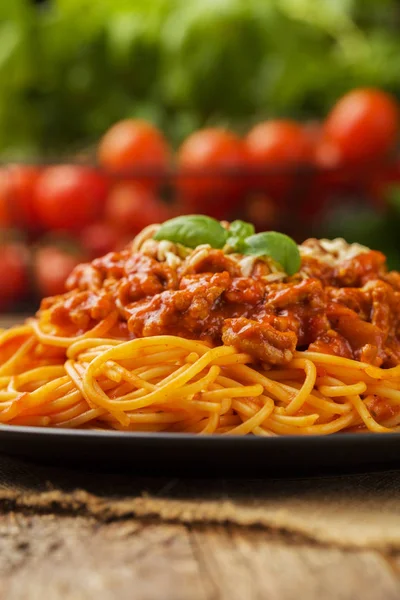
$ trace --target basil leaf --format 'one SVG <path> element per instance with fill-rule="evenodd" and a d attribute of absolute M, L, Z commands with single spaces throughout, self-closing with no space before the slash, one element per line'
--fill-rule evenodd
<path fill-rule="evenodd" d="M 299 250 L 296 243 L 291 238 L 284 234 L 278 232 L 270 231 L 252 235 L 245 240 L 243 254 L 258 256 L 268 256 L 281 265 L 285 272 L 289 275 L 295 274 L 300 269 L 301 260 Z"/>
<path fill-rule="evenodd" d="M 241 220 L 234 220 L 230 225 L 228 233 L 228 238 L 226 243 L 231 250 L 241 252 L 244 246 L 244 240 L 255 233 L 255 227 L 250 223 L 245 222 Z"/>
<path fill-rule="evenodd" d="M 214 248 L 221 248 L 225 245 L 228 235 L 228 233 L 216 219 L 203 215 L 183 215 L 164 222 L 154 236 L 154 240 L 167 240 L 175 243 L 179 243 L 190 248 L 195 248 L 199 245 L 204 244 L 208 244 Z"/>

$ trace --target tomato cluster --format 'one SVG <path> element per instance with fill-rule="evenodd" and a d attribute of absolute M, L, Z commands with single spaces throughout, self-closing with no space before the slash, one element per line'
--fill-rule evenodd
<path fill-rule="evenodd" d="M 344 185 L 358 185 L 379 166 L 371 188 L 375 199 L 380 198 L 388 176 L 393 177 L 393 168 L 383 167 L 395 147 L 399 124 L 398 105 L 386 92 L 372 89 L 360 89 L 349 93 L 338 101 L 324 122 L 302 124 L 289 120 L 269 120 L 256 124 L 243 138 L 224 128 L 205 128 L 190 135 L 174 154 L 162 133 L 149 123 L 132 119 L 122 120 L 108 130 L 98 144 L 96 166 L 66 164 L 46 166 L 10 165 L 0 168 L 0 265 L 0 310 L 11 307 L 34 287 L 39 297 L 61 293 L 64 288 L 64 280 L 77 263 L 122 247 L 145 226 L 180 214 L 204 213 L 219 219 L 241 217 L 263 229 L 283 227 L 282 214 L 308 219 L 322 207 L 328 191 Z"/>

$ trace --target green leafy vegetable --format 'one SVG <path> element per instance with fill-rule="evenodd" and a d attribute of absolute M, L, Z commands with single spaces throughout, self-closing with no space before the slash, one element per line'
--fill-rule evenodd
<path fill-rule="evenodd" d="M 163 223 L 153 238 L 159 240 L 168 240 L 175 243 L 179 243 L 190 248 L 194 248 L 202 244 L 208 244 L 214 248 L 221 248 L 225 245 L 228 235 L 228 233 L 216 219 L 203 215 L 186 215 L 174 218 Z"/>
<path fill-rule="evenodd" d="M 267 117 L 293 116 L 303 118 L 323 116 L 342 92 L 358 86 L 382 87 L 400 96 L 400 81 L 396 59 L 400 51 L 398 28 L 399 2 L 395 0 L 287 0 L 145 0 L 53 0 L 40 5 L 30 0 L 3 0 L 0 4 L 0 157 L 39 158 L 46 152 L 53 158 L 58 154 L 73 151 L 94 143 L 115 120 L 129 117 L 146 116 L 163 129 L 172 143 L 178 143 L 195 128 L 213 124 L 242 127 Z"/>
<path fill-rule="evenodd" d="M 268 256 L 281 265 L 285 272 L 289 275 L 293 275 L 299 270 L 301 262 L 300 254 L 296 243 L 291 238 L 284 234 L 278 232 L 270 231 L 252 235 L 245 240 L 243 253 L 255 256 Z"/>
<path fill-rule="evenodd" d="M 291 238 L 284 234 L 272 231 L 254 234 L 254 226 L 250 223 L 239 220 L 232 222 L 228 232 L 216 219 L 203 215 L 184 215 L 167 221 L 163 224 L 154 236 L 155 240 L 167 240 L 175 243 L 179 243 L 190 248 L 195 248 L 200 245 L 207 244 L 216 249 L 224 248 L 226 252 L 237 251 L 247 255 L 260 256 L 268 256 L 281 265 L 287 274 L 292 275 L 299 270 L 301 261 L 297 245 Z"/>
<path fill-rule="evenodd" d="M 255 233 L 255 229 L 252 224 L 241 220 L 234 220 L 230 225 L 228 233 L 228 238 L 226 244 L 231 250 L 241 252 L 243 249 L 244 240 Z"/>
<path fill-rule="evenodd" d="M 235 220 L 230 224 L 229 231 L 229 235 L 237 236 L 243 238 L 249 237 L 255 233 L 255 229 L 253 224 L 240 220 Z"/>

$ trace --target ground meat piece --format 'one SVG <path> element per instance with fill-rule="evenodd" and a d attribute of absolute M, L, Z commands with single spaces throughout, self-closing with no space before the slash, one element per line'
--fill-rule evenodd
<path fill-rule="evenodd" d="M 126 268 L 127 262 L 132 258 L 132 254 L 127 250 L 123 250 L 121 253 L 111 252 L 100 258 L 95 259 L 92 263 L 93 267 L 97 269 L 102 274 L 104 278 L 109 278 L 120 279 L 126 272 Z M 142 254 L 143 259 L 145 258 Z"/>
<path fill-rule="evenodd" d="M 65 304 L 65 308 L 69 311 L 72 322 L 79 323 L 85 313 L 88 313 L 91 319 L 95 321 L 101 320 L 107 317 L 115 308 L 115 299 L 103 290 L 99 294 L 94 295 L 89 292 L 84 292 L 75 296 L 70 298 Z"/>
<path fill-rule="evenodd" d="M 73 326 L 80 330 L 84 330 L 93 326 L 96 322 L 106 318 L 110 313 L 116 309 L 114 298 L 104 290 L 100 290 L 97 294 L 93 294 L 89 291 L 84 291 L 76 293 L 73 292 L 65 295 L 63 304 L 57 304 L 50 313 L 50 320 L 54 325 L 68 327 Z M 41 310 L 46 309 L 46 301 L 42 301 Z"/>
<path fill-rule="evenodd" d="M 381 330 L 371 323 L 360 319 L 354 311 L 338 304 L 333 303 L 328 306 L 327 312 L 328 317 L 334 329 L 347 339 L 353 351 L 354 356 L 357 360 L 361 360 L 361 354 L 366 350 L 365 346 L 368 345 L 376 348 L 376 357 L 383 360 L 385 356 L 384 349 L 384 336 Z M 372 352 L 369 348 L 366 355 L 372 356 Z"/>
<path fill-rule="evenodd" d="M 277 284 L 269 286 L 267 292 L 266 307 L 272 309 L 281 309 L 289 307 L 293 305 L 306 304 L 312 310 L 324 308 L 326 301 L 326 297 L 321 282 L 315 279 L 305 279 L 299 283 L 289 286 L 286 284 Z"/>
<path fill-rule="evenodd" d="M 371 311 L 371 294 L 367 293 L 361 288 L 340 288 L 330 287 L 326 289 L 328 301 L 339 303 L 347 307 L 359 315 L 363 320 L 367 320 L 369 318 Z"/>
<path fill-rule="evenodd" d="M 384 358 L 383 366 L 388 368 L 393 367 L 400 364 L 400 344 L 397 339 L 392 339 L 388 341 L 385 347 L 385 360 Z"/>
<path fill-rule="evenodd" d="M 265 286 L 260 280 L 256 280 L 250 277 L 237 277 L 232 280 L 229 287 L 224 294 L 224 298 L 227 302 L 234 303 L 256 305 L 263 300 L 265 293 Z"/>
<path fill-rule="evenodd" d="M 180 320 L 184 311 L 189 307 L 191 300 L 190 296 L 184 292 L 175 292 L 167 291 L 156 295 L 148 299 L 133 303 L 131 306 L 125 307 L 126 317 L 128 320 L 128 329 L 137 337 L 142 337 L 167 334 L 182 335 L 181 331 Z"/>
<path fill-rule="evenodd" d="M 154 259 L 140 253 L 134 253 L 126 262 L 124 274 L 128 278 L 135 274 L 150 274 L 157 277 L 163 284 L 164 289 L 176 289 L 178 286 L 178 279 L 177 272 L 165 263 L 161 263 Z"/>
<path fill-rule="evenodd" d="M 348 341 L 336 331 L 330 330 L 323 334 L 314 342 L 310 344 L 308 350 L 314 352 L 320 352 L 325 354 L 329 354 L 351 359 L 353 358 L 352 349 Z"/>
<path fill-rule="evenodd" d="M 220 340 L 220 332 L 224 316 L 218 309 L 218 302 L 217 302 L 230 283 L 230 275 L 226 273 L 210 274 L 208 278 L 192 276 L 184 278 L 181 283 L 183 289 L 176 291 L 167 291 L 157 295 L 146 301 L 133 303 L 125 308 L 129 316 L 128 327 L 135 335 L 144 336 L 158 335 L 169 333 L 191 338 L 196 335 L 203 339 L 211 338 L 216 340 Z"/>
<path fill-rule="evenodd" d="M 121 306 L 125 306 L 131 303 L 163 292 L 165 288 L 162 280 L 155 274 L 144 272 L 140 273 L 132 274 L 127 278 L 124 279 L 118 287 L 118 299 Z"/>
<path fill-rule="evenodd" d="M 364 293 L 368 293 L 371 295 L 372 303 L 372 307 L 370 317 L 371 323 L 375 326 L 379 328 L 386 337 L 388 336 L 393 324 L 393 315 L 398 314 L 400 309 L 399 294 L 394 292 L 392 288 L 387 283 L 377 280 L 367 282 L 363 289 Z"/>
<path fill-rule="evenodd" d="M 71 290 L 78 288 L 82 290 L 86 289 L 95 291 L 96 290 L 100 290 L 104 280 L 103 274 L 91 264 L 87 263 L 76 265 L 66 282 L 66 289 Z"/>
<path fill-rule="evenodd" d="M 303 277 L 315 279 L 322 281 L 326 285 L 331 284 L 333 275 L 333 271 L 332 266 L 315 258 L 307 256 L 302 256 L 302 263 L 301 272 Z M 294 276 L 294 281 L 297 276 Z"/>
<path fill-rule="evenodd" d="M 363 285 L 371 279 L 376 279 L 378 275 L 383 275 L 386 261 L 385 257 L 381 252 L 375 251 L 371 251 L 366 253 L 363 253 L 339 264 L 334 270 L 333 275 L 334 284 L 338 287 L 359 287 Z"/>
<path fill-rule="evenodd" d="M 359 350 L 359 361 L 364 362 L 371 364 L 375 366 L 381 366 L 383 362 L 383 358 L 378 356 L 378 347 L 370 344 L 366 344 Z"/>
<path fill-rule="evenodd" d="M 220 273 L 206 273 L 186 275 L 182 277 L 179 285 L 179 289 L 201 294 L 207 293 L 208 290 L 213 287 L 217 287 L 220 289 L 220 293 L 228 289 L 231 284 L 231 278 L 228 272 L 222 272 Z"/>
<path fill-rule="evenodd" d="M 313 279 L 306 279 L 298 283 L 294 283 L 289 286 L 286 284 L 277 284 L 274 286 L 269 286 L 267 290 L 267 299 L 265 303 L 265 307 L 267 311 L 273 312 L 281 317 L 287 317 L 288 321 L 288 329 L 296 332 L 298 339 L 298 345 L 301 347 L 306 347 L 323 333 L 331 328 L 325 312 L 326 308 L 326 295 L 323 287 L 320 281 Z"/>
<path fill-rule="evenodd" d="M 239 350 L 250 354 L 261 361 L 274 365 L 283 365 L 288 363 L 292 359 L 296 346 L 297 338 L 294 332 L 280 332 L 267 323 L 255 321 L 242 317 L 235 319 L 227 319 L 224 323 L 222 330 L 222 340 L 224 344 L 234 346 Z"/>
<path fill-rule="evenodd" d="M 382 280 L 386 282 L 391 286 L 397 291 L 400 291 L 400 273 L 396 271 L 390 271 L 390 272 L 382 274 Z"/>
<path fill-rule="evenodd" d="M 379 420 L 379 421 L 387 419 L 396 415 L 397 411 L 397 407 L 393 406 L 388 400 L 381 397 L 377 395 L 369 395 L 364 402 L 374 418 Z"/>

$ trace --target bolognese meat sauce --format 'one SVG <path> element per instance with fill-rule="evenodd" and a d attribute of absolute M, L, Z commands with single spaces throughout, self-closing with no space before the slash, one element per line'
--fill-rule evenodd
<path fill-rule="evenodd" d="M 400 273 L 387 271 L 383 254 L 355 245 L 347 245 L 343 240 L 325 241 L 309 240 L 300 246 L 302 265 L 299 272 L 291 277 L 271 268 L 267 261 L 224 252 L 203 245 L 193 250 L 178 248 L 173 244 L 148 240 L 138 249 L 130 247 L 118 253 L 112 253 L 76 268 L 68 281 L 66 294 L 42 300 L 41 311 L 48 313 L 48 320 L 55 327 L 67 329 L 76 335 L 92 327 L 113 310 L 118 311 L 119 321 L 111 334 L 125 339 L 167 334 L 202 340 L 213 345 L 224 343 L 250 354 L 259 361 L 273 365 L 285 365 L 291 360 L 296 349 L 316 351 L 359 360 L 378 366 L 389 367 L 400 363 Z"/>

